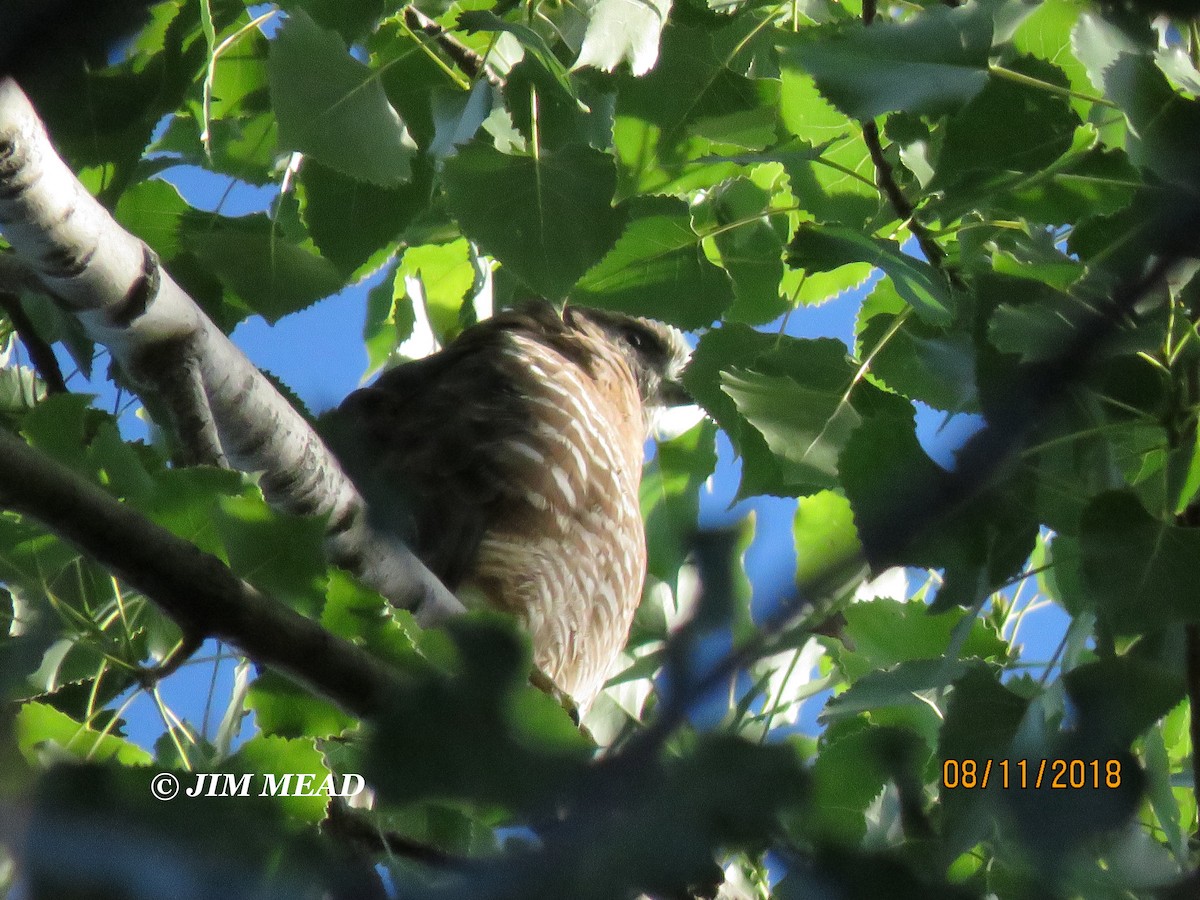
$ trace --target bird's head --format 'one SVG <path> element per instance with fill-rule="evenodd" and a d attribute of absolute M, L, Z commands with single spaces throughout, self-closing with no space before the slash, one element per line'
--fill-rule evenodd
<path fill-rule="evenodd" d="M 681 375 L 690 358 L 691 349 L 678 329 L 657 321 L 594 308 L 568 307 L 563 316 L 569 325 L 577 318 L 591 323 L 599 329 L 624 358 L 636 380 L 648 423 L 660 409 L 689 405 L 695 403 L 682 386 Z"/>

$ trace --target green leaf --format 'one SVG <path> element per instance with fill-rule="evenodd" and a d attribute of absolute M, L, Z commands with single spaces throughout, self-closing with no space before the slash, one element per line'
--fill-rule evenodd
<path fill-rule="evenodd" d="M 1089 310 L 1081 303 L 1065 294 L 1049 289 L 1046 285 L 1030 282 L 1027 289 L 1034 296 L 1017 305 L 1002 305 L 996 309 L 988 323 L 988 338 L 992 345 L 1001 352 L 1019 355 L 1023 362 L 1051 361 L 1060 358 L 1063 347 L 1077 340 L 1082 318 L 1099 319 L 1101 314 Z"/>
<path fill-rule="evenodd" d="M 767 79 L 750 79 L 743 74 L 747 51 L 744 43 L 755 27 L 754 19 L 746 16 L 710 30 L 672 20 L 663 32 L 659 61 L 645 77 L 623 76 L 619 86 L 612 141 L 618 164 L 621 198 L 652 192 L 678 193 L 714 184 L 740 173 L 732 163 L 704 164 L 702 157 L 715 153 L 762 150 L 774 143 L 778 84 Z M 739 143 L 726 144 L 703 135 L 711 127 L 719 134 L 728 132 L 730 120 L 738 120 Z"/>
<path fill-rule="evenodd" d="M 1126 747 L 1180 702 L 1185 696 L 1184 673 L 1181 666 L 1127 656 L 1121 656 L 1094 661 L 1075 668 L 1063 677 L 1066 688 L 1085 728 L 1102 730 L 1113 747 Z"/>
<path fill-rule="evenodd" d="M 516 38 L 527 53 L 533 57 L 545 72 L 550 74 L 563 92 L 574 98 L 575 92 L 566 68 L 558 59 L 541 35 L 526 25 L 504 21 L 491 12 L 484 10 L 472 10 L 458 14 L 458 26 L 469 33 L 477 31 L 506 32 Z"/>
<path fill-rule="evenodd" d="M 114 213 L 116 219 L 122 226 L 144 241 L 164 260 L 172 260 L 182 249 L 179 233 L 181 219 L 190 208 L 173 184 L 157 179 L 137 183 L 123 193 Z"/>
<path fill-rule="evenodd" d="M 291 780 L 291 795 L 280 795 L 278 801 L 285 812 L 298 819 L 315 824 L 324 819 L 330 794 L 321 792 L 323 784 L 332 774 L 311 738 L 289 740 L 281 737 L 258 734 L 242 744 L 234 755 L 224 762 L 222 768 L 252 775 L 251 783 L 256 786 L 268 774 L 275 775 L 278 781 L 285 775 L 301 776 L 310 775 L 312 779 L 306 795 L 297 791 L 297 777 Z M 335 777 L 335 788 L 340 787 L 341 779 Z"/>
<path fill-rule="evenodd" d="M 539 294 L 555 301 L 564 297 L 582 274 L 614 245 L 623 223 L 624 214 L 610 206 L 616 181 L 611 157 L 588 147 L 572 146 L 537 157 L 507 156 L 485 145 L 468 145 L 446 163 L 444 175 L 449 208 L 463 228 L 463 232 Z"/>
<path fill-rule="evenodd" d="M 258 214 L 234 219 L 195 216 L 184 224 L 183 243 L 209 272 L 213 273 L 252 310 L 272 322 L 337 291 L 345 281 L 332 264 L 317 254 L 309 242 L 294 242 L 278 232 L 268 215 Z"/>
<path fill-rule="evenodd" d="M 641 507 L 646 524 L 647 568 L 649 574 L 663 581 L 673 582 L 690 549 L 690 541 L 695 531 L 698 511 L 698 489 L 712 473 L 716 463 L 715 427 L 707 420 L 677 437 L 657 444 L 657 454 L 645 465 L 641 485 Z"/>
<path fill-rule="evenodd" d="M 403 15 L 396 15 L 380 23 L 378 28 L 365 42 L 370 52 L 373 68 L 389 98 L 420 147 L 427 150 L 434 139 L 435 131 L 433 108 L 435 97 L 450 94 L 464 94 L 463 85 L 456 79 L 454 70 L 445 68 L 440 57 L 427 51 L 420 35 L 410 34 L 405 25 Z"/>
<path fill-rule="evenodd" d="M 229 563 L 234 572 L 272 596 L 311 616 L 318 611 L 323 597 L 326 571 L 323 549 L 325 526 L 323 519 L 280 513 L 259 498 L 243 497 L 221 497 L 215 511 L 214 524 L 223 541 Z"/>
<path fill-rule="evenodd" d="M 934 328 L 912 318 L 900 319 L 907 308 L 891 280 L 881 278 L 863 302 L 856 325 L 856 356 L 871 362 L 866 376 L 874 383 L 912 399 L 921 401 L 937 409 L 959 412 L 978 410 L 979 405 L 976 383 L 976 358 L 974 345 L 969 336 L 957 331 Z"/>
<path fill-rule="evenodd" d="M 1032 9 L 1012 35 L 1012 44 L 1017 51 L 1053 63 L 1066 73 L 1072 90 L 1085 95 L 1093 92 L 1086 69 L 1072 51 L 1071 42 L 1071 32 L 1080 14 L 1087 8 L 1070 0 L 1049 0 Z M 1071 98 L 1076 110 L 1085 115 L 1090 111 L 1092 105 L 1080 98 Z"/>
<path fill-rule="evenodd" d="M 856 370 L 846 357 L 844 344 L 831 340 L 805 341 L 765 334 L 739 324 L 727 324 L 704 334 L 683 377 L 689 393 L 707 410 L 726 433 L 744 461 L 740 496 L 768 493 L 784 496 L 834 485 L 830 470 L 810 465 L 808 474 L 820 483 L 806 487 L 794 481 L 795 465 L 771 449 L 763 433 L 743 416 L 733 396 L 724 387 L 730 373 L 738 373 L 763 399 L 753 401 L 756 408 L 761 407 L 766 425 L 768 413 L 783 415 L 774 439 L 783 454 L 793 454 L 803 460 L 805 447 L 822 433 L 827 417 L 838 411 Z M 858 406 L 871 415 L 892 407 L 898 414 L 903 403 L 896 398 L 887 398 L 871 385 L 856 386 L 842 414 L 843 420 L 859 415 Z M 783 399 L 770 399 L 775 387 L 806 393 L 813 405 L 808 409 L 782 411 Z M 787 434 L 806 426 L 809 430 L 807 441 L 793 447 L 787 443 Z"/>
<path fill-rule="evenodd" d="M 810 603 L 825 598 L 839 598 L 855 589 L 865 574 L 865 562 L 854 524 L 849 502 L 841 495 L 828 490 L 799 500 L 793 523 L 793 532 L 797 556 L 796 586 Z"/>
<path fill-rule="evenodd" d="M 732 279 L 736 299 L 725 315 L 726 320 L 759 324 L 771 321 L 787 310 L 788 304 L 779 291 L 783 274 L 783 248 L 787 233 L 786 217 L 771 214 L 771 196 L 751 180 L 739 178 L 718 187 L 709 201 L 717 230 L 713 238 L 720 255 L 720 262 Z"/>
<path fill-rule="evenodd" d="M 331 569 L 326 600 L 321 611 L 321 624 L 333 634 L 363 645 L 393 665 L 416 671 L 423 671 L 426 665 L 418 649 L 423 634 L 408 611 L 397 609 L 375 592 L 363 587 L 341 570 Z"/>
<path fill-rule="evenodd" d="M 528 55 L 508 72 L 503 88 L 504 105 L 526 146 L 532 146 L 535 136 L 541 151 L 554 151 L 572 144 L 588 145 L 600 150 L 609 150 L 611 146 L 613 106 L 614 98 L 607 85 L 599 79 L 580 79 L 572 85 L 575 94 L 567 94 L 534 58 Z"/>
<path fill-rule="evenodd" d="M 155 522 L 196 545 L 200 549 L 224 559 L 225 550 L 218 531 L 214 524 L 214 512 L 221 497 L 248 496 L 255 489 L 248 485 L 240 473 L 222 469 L 197 467 L 166 470 L 156 475 L 153 490 L 145 496 L 136 498 L 134 504 Z"/>
<path fill-rule="evenodd" d="M 183 146 L 184 155 L 198 165 L 232 175 L 253 184 L 261 185 L 271 183 L 276 154 L 278 121 L 270 103 L 268 64 L 269 42 L 259 29 L 248 29 L 237 33 L 236 52 L 229 48 L 215 57 L 211 71 L 211 90 L 207 109 L 198 99 L 188 104 L 193 122 L 178 118 L 171 124 L 187 131 L 186 141 L 195 144 Z M 201 130 L 206 133 L 207 142 L 201 146 Z"/>
<path fill-rule="evenodd" d="M 867 810 L 888 782 L 908 782 L 920 784 L 932 750 L 915 733 L 901 728 L 868 726 L 859 721 L 831 726 L 827 731 L 827 739 L 812 767 L 813 791 L 811 806 L 812 818 L 805 823 L 807 832 L 814 835 L 823 843 L 832 841 L 856 847 L 867 829 Z"/>
<path fill-rule="evenodd" d="M 870 263 L 859 262 L 839 267 L 829 272 L 819 272 L 811 273 L 800 269 L 786 268 L 781 285 L 781 293 L 790 298 L 800 307 L 817 307 L 855 288 L 864 288 L 871 281 L 874 271 Z"/>
<path fill-rule="evenodd" d="M 392 186 L 408 180 L 416 147 L 395 110 L 390 104 L 373 70 L 350 57 L 340 36 L 319 26 L 302 10 L 293 11 L 272 43 L 269 61 L 271 99 L 279 124 L 279 142 L 283 148 L 304 153 L 344 175 L 383 186 Z"/>
<path fill-rule="evenodd" d="M 947 119 L 945 135 L 936 165 L 936 175 L 930 190 L 942 190 L 969 173 L 1037 172 L 1053 162 L 1070 148 L 1075 130 L 1081 124 L 1065 96 L 1003 79 L 993 79 L 965 106 Z M 1007 68 L 1029 78 L 1065 89 L 1069 84 L 1059 68 L 1029 57 L 1009 61 Z M 1016 120 L 1022 124 L 1020 128 L 1011 127 Z"/>
<path fill-rule="evenodd" d="M 77 394 L 60 394 L 51 396 L 31 410 L 22 420 L 22 431 L 30 444 L 60 463 L 89 478 L 98 480 L 94 461 L 88 459 L 86 434 L 91 431 L 99 414 L 90 407 L 90 397 Z"/>
<path fill-rule="evenodd" d="M 396 268 L 394 264 L 386 270 L 384 278 L 367 293 L 367 311 L 363 329 L 364 343 L 368 358 L 366 371 L 370 373 L 379 370 L 398 346 L 412 334 L 415 318 L 411 303 L 407 301 L 407 294 L 403 278 L 396 278 Z"/>
<path fill-rule="evenodd" d="M 831 722 L 849 716 L 890 707 L 928 707 L 939 692 L 970 671 L 972 665 L 961 659 L 938 658 L 906 660 L 889 668 L 866 673 L 845 691 L 829 701 L 821 718 Z"/>
<path fill-rule="evenodd" d="M 875 180 L 875 168 L 859 128 L 823 98 L 810 75 L 794 67 L 785 66 L 781 73 L 781 114 L 784 126 L 802 142 L 798 151 L 780 153 L 782 148 L 773 148 L 772 155 L 779 156 L 787 171 L 793 192 L 816 221 L 860 227 L 879 213 L 882 201 Z"/>
<path fill-rule="evenodd" d="M 299 178 L 304 191 L 303 217 L 322 256 L 338 267 L 339 272 L 347 276 L 369 261 L 392 251 L 392 244 L 415 217 L 428 205 L 432 191 L 433 169 L 426 163 L 417 163 L 411 182 L 395 187 L 382 187 L 344 175 L 311 159 L 301 170 Z"/>
<path fill-rule="evenodd" d="M 850 679 L 858 679 L 872 671 L 914 660 L 938 658 L 946 653 L 956 632 L 967 615 L 972 618 L 969 631 L 960 651 L 961 656 L 1004 662 L 1009 656 L 1008 645 L 987 623 L 969 611 L 952 610 L 936 615 L 930 613 L 928 605 L 920 600 L 905 601 L 898 599 L 879 598 L 870 601 L 850 604 L 843 611 L 846 623 L 847 648 L 838 652 L 838 661 Z"/>
<path fill-rule="evenodd" d="M 1008 759 L 1014 755 L 1014 739 L 1029 706 L 1029 701 L 998 682 L 997 677 L 982 667 L 971 668 L 955 685 L 945 711 L 945 721 L 939 736 L 938 757 L 940 762 L 960 766 L 967 760 L 979 767 L 980 778 L 987 762 Z M 948 852 L 965 852 L 992 832 L 996 824 L 994 806 L 996 795 L 1002 791 L 1001 778 L 989 779 L 988 791 L 941 786 L 940 797 L 945 817 L 943 826 L 949 842 Z M 1014 766 L 1009 775 L 1015 777 Z"/>
<path fill-rule="evenodd" d="M 1171 775 L 1173 768 L 1162 735 L 1158 729 L 1149 729 L 1143 741 L 1143 756 L 1147 778 L 1147 799 L 1164 834 L 1165 841 L 1175 859 L 1181 861 L 1187 858 L 1187 835 L 1182 825 L 1180 805 L 1176 802 L 1171 785 Z"/>
<path fill-rule="evenodd" d="M 797 382 L 794 377 L 765 375 L 757 372 L 736 369 L 722 373 L 721 388 L 734 402 L 740 414 L 762 434 L 767 444 L 781 462 L 785 481 L 806 488 L 828 489 L 837 486 L 837 459 L 849 436 L 863 420 L 845 395 L 845 381 L 836 377 L 843 372 L 828 370 L 835 380 L 812 384 Z"/>
<path fill-rule="evenodd" d="M 871 237 L 859 231 L 837 226 L 801 225 L 788 246 L 790 264 L 815 272 L 829 271 L 850 263 L 867 262 L 883 271 L 891 280 L 898 295 L 911 306 L 922 320 L 935 325 L 949 324 L 953 317 L 956 304 L 946 279 L 928 263 L 904 253 L 895 242 Z"/>
<path fill-rule="evenodd" d="M 838 457 L 854 431 L 868 415 L 906 415 L 906 404 L 856 380 L 857 368 L 847 357 L 843 343 L 830 339 L 781 341 L 751 362 L 752 369 L 735 364 L 719 373 L 721 390 L 733 400 L 739 414 L 761 434 L 779 462 L 783 482 L 804 492 L 839 487 Z"/>
<path fill-rule="evenodd" d="M 992 41 L 992 20 L 989 5 L 978 2 L 951 9 L 934 5 L 902 23 L 879 22 L 869 26 L 807 28 L 781 47 L 781 66 L 799 68 L 814 76 L 822 94 L 850 118 L 866 120 L 890 112 L 902 110 L 931 116 L 955 110 L 983 89 L 988 79 L 988 56 Z"/>
<path fill-rule="evenodd" d="M 1016 214 L 1049 224 L 1070 224 L 1089 216 L 1111 214 L 1127 206 L 1140 182 L 1137 172 L 1123 151 L 1108 149 L 1097 145 L 1098 135 L 1092 126 L 1082 126 L 1076 137 L 1077 150 L 1070 153 L 1057 163 L 1009 188 L 995 202 Z"/>
<path fill-rule="evenodd" d="M 475 285 L 477 274 L 468 240 L 461 238 L 448 244 L 410 247 L 404 253 L 398 270 L 397 283 L 405 276 L 416 278 L 421 283 L 425 306 L 435 335 L 443 345 L 461 330 L 461 315 L 464 304 Z"/>
<path fill-rule="evenodd" d="M 1157 174 L 1164 179 L 1190 188 L 1200 161 L 1200 151 L 1192 137 L 1200 127 L 1200 102 L 1183 97 L 1174 90 L 1151 56 L 1153 44 L 1137 42 L 1125 31 L 1091 12 L 1080 15 L 1072 39 L 1078 56 L 1086 66 L 1093 83 L 1122 108 L 1131 126 L 1129 153 L 1134 163 Z"/>
<path fill-rule="evenodd" d="M 577 734 L 568 740 L 569 716 L 559 708 L 555 725 L 543 701 L 515 700 L 517 692 L 535 690 L 526 683 L 531 659 L 527 636 L 517 634 L 514 623 L 496 613 L 475 613 L 453 619 L 446 627 L 455 643 L 458 671 L 450 675 L 430 670 L 390 704 L 387 716 L 376 724 L 364 772 L 385 800 L 398 803 L 422 799 L 457 799 L 479 804 L 502 804 L 511 809 L 543 810 L 561 794 L 565 781 L 578 775 L 590 755 L 589 743 Z M 517 720 L 520 712 L 534 712 L 528 724 Z"/>
<path fill-rule="evenodd" d="M 934 506 L 950 490 L 949 475 L 932 462 L 917 442 L 912 420 L 895 416 L 868 418 L 851 436 L 838 461 L 841 482 L 854 510 L 855 522 L 873 572 L 895 565 L 913 565 L 944 570 L 945 577 L 932 608 L 936 612 L 958 605 L 970 606 L 997 588 L 1017 571 L 1032 551 L 1038 528 L 1028 498 L 1030 488 L 1023 476 L 1016 476 L 955 505 L 942 508 Z"/>
<path fill-rule="evenodd" d="M 669 198 L 640 198 L 627 204 L 629 224 L 610 252 L 580 280 L 571 298 L 582 305 L 599 307 L 654 317 L 689 330 L 710 325 L 732 301 L 733 295 L 728 274 L 707 260 L 693 226 L 687 203 Z"/>
<path fill-rule="evenodd" d="M 263 735 L 276 735 L 287 738 L 330 737 L 342 734 L 355 725 L 356 720 L 344 713 L 330 702 L 314 695 L 282 676 L 271 672 L 265 672 L 250 685 L 247 695 L 246 706 L 255 713 L 256 724 Z"/>
<path fill-rule="evenodd" d="M 349 43 L 369 32 L 372 27 L 387 10 L 386 4 L 381 0 L 284 0 L 279 5 L 291 14 L 298 10 L 302 10 L 313 18 L 321 26 L 335 30 Z"/>
<path fill-rule="evenodd" d="M 1080 537 L 1083 576 L 1094 600 L 1096 611 L 1118 634 L 1131 634 L 1160 628 L 1169 621 L 1200 621 L 1200 608 L 1195 587 L 1200 577 L 1200 534 L 1193 529 L 1171 525 L 1151 517 L 1131 493 L 1123 491 L 1103 494 L 1095 498 L 1083 512 Z"/>
<path fill-rule="evenodd" d="M 96 731 L 78 722 L 56 709 L 43 703 L 30 702 L 22 705 L 15 719 L 16 744 L 21 753 L 31 765 L 36 764 L 41 753 L 58 749 L 79 758 L 99 762 L 114 759 L 126 766 L 146 766 L 153 762 L 152 756 L 145 750 L 113 734 Z"/>

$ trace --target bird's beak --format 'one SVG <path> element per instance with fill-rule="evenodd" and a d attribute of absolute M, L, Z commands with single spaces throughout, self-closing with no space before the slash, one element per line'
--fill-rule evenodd
<path fill-rule="evenodd" d="M 663 382 L 660 389 L 661 404 L 667 408 L 691 405 L 696 403 L 679 380 L 669 380 Z"/>

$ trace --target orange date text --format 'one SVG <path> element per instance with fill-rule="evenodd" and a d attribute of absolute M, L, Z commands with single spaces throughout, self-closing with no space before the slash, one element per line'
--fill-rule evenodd
<path fill-rule="evenodd" d="M 1004 789 L 1050 789 L 1065 790 L 1096 789 L 1117 789 L 1122 785 L 1121 761 L 1116 759 L 952 759 L 943 761 L 941 785 L 946 790 L 969 790 L 993 787 Z"/>

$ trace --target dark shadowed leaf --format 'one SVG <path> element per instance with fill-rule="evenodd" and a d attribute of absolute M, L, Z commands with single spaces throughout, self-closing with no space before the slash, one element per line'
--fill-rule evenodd
<path fill-rule="evenodd" d="M 505 155 L 488 146 L 470 145 L 447 162 L 444 175 L 449 207 L 466 234 L 540 295 L 556 300 L 563 298 L 579 278 L 613 246 L 625 216 L 611 205 L 616 177 L 611 157 L 588 147 L 572 146 L 536 157 Z"/>
<path fill-rule="evenodd" d="M 897 294 L 914 309 L 918 316 L 930 324 L 945 325 L 953 319 L 956 303 L 944 276 L 926 262 L 903 252 L 895 242 L 871 237 L 858 231 L 844 227 L 806 225 L 798 229 L 788 246 L 788 263 L 813 272 L 825 272 L 854 262 L 868 262 L 882 270 L 892 281 Z"/>
<path fill-rule="evenodd" d="M 345 175 L 380 185 L 394 185 L 408 179 L 416 147 L 372 70 L 350 57 L 340 36 L 319 26 L 301 9 L 291 15 L 271 44 L 269 64 L 272 103 L 279 122 L 279 142 L 284 149 L 300 151 Z"/>
<path fill-rule="evenodd" d="M 934 7 L 904 22 L 810 29 L 782 46 L 782 60 L 785 67 L 794 66 L 812 74 L 824 96 L 849 117 L 868 120 L 886 112 L 903 111 L 933 115 L 953 110 L 971 99 L 987 82 L 988 55 L 992 40 L 992 18 L 987 4 L 970 4 L 954 9 Z"/>

